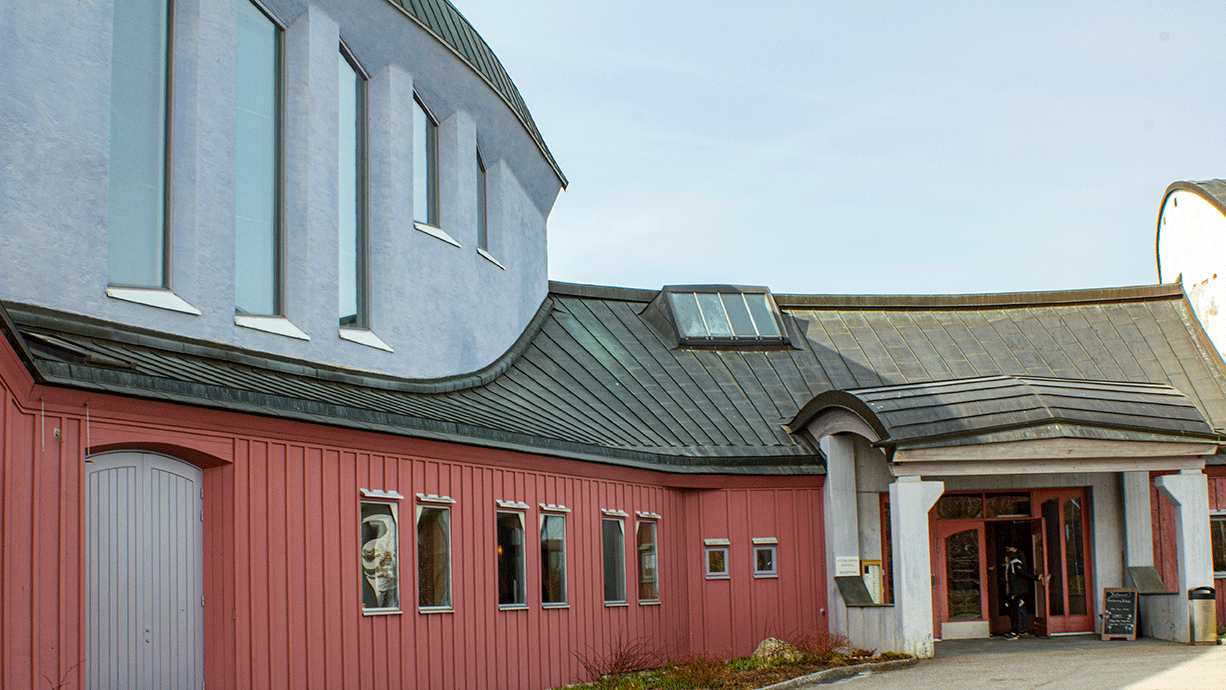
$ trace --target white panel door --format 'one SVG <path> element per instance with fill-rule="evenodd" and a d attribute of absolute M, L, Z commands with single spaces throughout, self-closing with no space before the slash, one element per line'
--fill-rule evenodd
<path fill-rule="evenodd" d="M 203 687 L 202 470 L 165 456 L 146 453 L 111 453 L 91 457 L 87 467 L 88 690 L 199 690 Z"/>

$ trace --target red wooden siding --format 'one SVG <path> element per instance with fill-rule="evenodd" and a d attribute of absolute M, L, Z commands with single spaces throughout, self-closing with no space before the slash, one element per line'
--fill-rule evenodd
<path fill-rule="evenodd" d="M 1173 591 L 1178 582 L 1177 546 L 1175 535 L 1174 506 L 1155 488 L 1151 488 L 1151 502 L 1153 513 L 1154 552 L 1155 564 L 1168 590 Z M 1204 469 L 1207 476 L 1209 510 L 1213 511 L 1226 510 L 1226 467 L 1215 466 Z M 1219 578 L 1214 580 L 1216 596 L 1217 621 L 1226 621 L 1226 579 Z M 1151 479 L 1167 473 L 1156 472 L 1151 474 Z"/>
<path fill-rule="evenodd" d="M 1226 467 L 1207 467 L 1206 472 L 1208 479 L 1209 507 L 1211 511 L 1226 511 Z M 1226 578 L 1218 578 L 1213 582 L 1216 594 L 1216 618 L 1219 623 L 1226 621 Z"/>
<path fill-rule="evenodd" d="M 0 351 L 0 688 L 36 688 L 45 676 L 78 688 L 84 675 L 84 520 L 82 488 L 85 451 L 136 449 L 163 452 L 204 468 L 205 679 L 207 687 L 246 689 L 544 688 L 582 680 L 577 654 L 605 653 L 619 641 L 643 641 L 667 656 L 698 652 L 746 654 L 764 637 L 825 628 L 820 477 L 684 477 L 369 433 L 36 386 L 7 346 Z M 395 490 L 407 497 L 399 502 L 401 615 L 362 616 L 359 554 L 360 488 Z M 416 492 L 453 496 L 451 518 L 454 613 L 420 614 L 416 611 Z M 498 498 L 526 502 L 528 611 L 500 611 L 497 606 L 494 514 Z M 542 609 L 538 549 L 533 547 L 542 502 L 567 505 L 568 609 Z M 601 508 L 625 510 L 627 607 L 606 607 L 603 602 Z M 635 511 L 658 513 L 659 606 L 638 603 Z M 702 538 L 730 538 L 732 579 L 708 583 L 703 576 Z M 754 580 L 750 560 L 752 537 L 777 537 L 779 578 Z"/>

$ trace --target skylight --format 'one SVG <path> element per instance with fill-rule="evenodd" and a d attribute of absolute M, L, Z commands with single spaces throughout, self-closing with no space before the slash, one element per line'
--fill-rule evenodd
<path fill-rule="evenodd" d="M 756 291 L 734 291 L 721 285 L 719 291 L 681 288 L 668 292 L 679 336 L 684 339 L 751 340 L 782 340 L 783 336 L 773 303 L 768 292 L 760 289 Z"/>

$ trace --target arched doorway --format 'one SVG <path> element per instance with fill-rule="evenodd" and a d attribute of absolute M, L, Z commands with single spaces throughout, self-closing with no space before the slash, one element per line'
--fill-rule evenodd
<path fill-rule="evenodd" d="M 91 690 L 130 689 L 139 690 L 198 690 L 203 687 L 202 471 L 194 466 L 160 454 L 118 451 L 90 457 L 86 464 L 87 520 L 87 688 Z"/>

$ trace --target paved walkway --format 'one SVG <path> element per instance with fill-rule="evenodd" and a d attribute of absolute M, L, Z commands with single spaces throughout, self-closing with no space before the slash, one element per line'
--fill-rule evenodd
<path fill-rule="evenodd" d="M 983 640 L 955 640 L 936 643 L 936 657 L 909 669 L 854 677 L 822 686 L 807 686 L 815 690 L 836 685 L 842 690 L 868 690 L 904 688 L 908 690 L 957 690 L 962 688 L 1016 690 L 1050 689 L 1091 690 L 1226 690 L 1226 647 L 1196 647 L 1144 638 L 1134 642 L 1120 641 L 1103 642 L 1097 636 L 1069 636 L 1053 638 L 1026 638 L 1011 642 L 998 638 Z"/>

